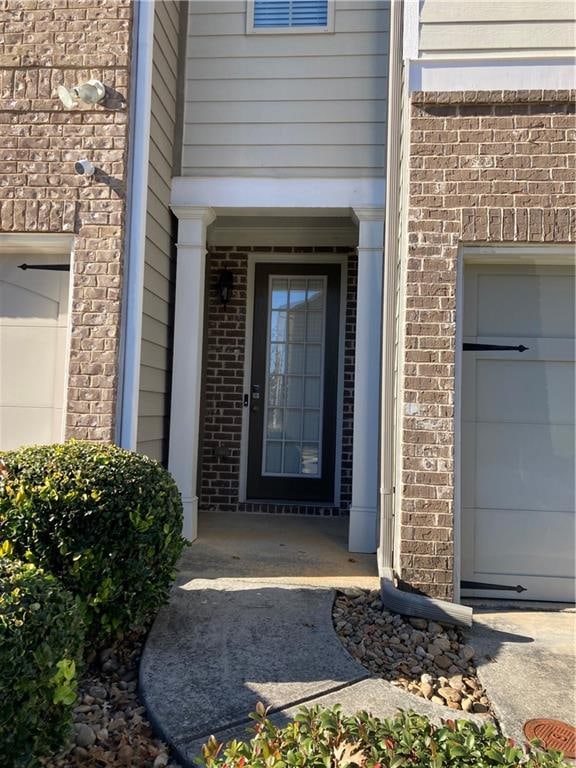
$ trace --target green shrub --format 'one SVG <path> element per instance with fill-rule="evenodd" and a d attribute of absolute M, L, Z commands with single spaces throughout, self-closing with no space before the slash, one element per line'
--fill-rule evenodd
<path fill-rule="evenodd" d="M 81 609 L 70 593 L 64 590 L 55 577 L 46 573 L 32 565 L 4 557 L 0 559 L 0 752 L 2 765 L 17 767 L 36 765 L 37 758 L 52 752 L 61 746 L 69 726 L 77 687 L 76 668 L 81 658 L 84 633 Z"/>
<path fill-rule="evenodd" d="M 467 720 L 448 721 L 441 727 L 436 727 L 425 717 L 412 713 L 401 713 L 393 719 L 380 720 L 363 712 L 345 718 L 339 709 L 301 708 L 293 721 L 284 727 L 278 727 L 268 720 L 263 706 L 259 705 L 252 718 L 256 720 L 255 737 L 248 743 L 233 741 L 221 746 L 213 736 L 203 748 L 203 763 L 210 768 L 290 768 L 298 766 L 312 768 L 484 768 L 492 767 L 509 768 L 554 768 L 567 767 L 560 753 L 532 750 L 529 755 L 500 734 L 492 723 L 479 725 Z"/>
<path fill-rule="evenodd" d="M 2 454 L 7 469 L 0 484 L 0 538 L 12 542 L 17 556 L 31 561 L 56 575 L 68 589 L 81 598 L 85 605 L 90 641 L 100 645 L 127 631 L 144 627 L 167 597 L 176 564 L 184 543 L 180 534 L 182 523 L 182 507 L 179 492 L 169 473 L 153 459 L 109 445 L 71 441 L 64 444 L 30 447 Z"/>

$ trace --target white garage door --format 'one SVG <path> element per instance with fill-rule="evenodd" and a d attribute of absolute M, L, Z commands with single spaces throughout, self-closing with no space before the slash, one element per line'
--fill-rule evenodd
<path fill-rule="evenodd" d="M 526 587 L 522 599 L 573 601 L 575 594 L 575 461 L 574 438 L 575 411 L 574 270 L 567 267 L 511 267 L 472 266 L 465 269 L 464 342 L 527 346 L 528 351 L 464 351 L 462 393 L 462 580 L 475 582 Z M 515 592 L 475 590 L 463 593 L 494 597 L 515 597 Z"/>
<path fill-rule="evenodd" d="M 1 254 L 0 259 L 0 449 L 6 450 L 29 444 L 57 442 L 63 440 L 63 413 L 67 332 L 68 298 L 70 274 L 64 271 L 20 270 L 17 265 L 27 262 L 36 265 L 62 263 L 66 261 L 63 257 L 8 255 Z"/>

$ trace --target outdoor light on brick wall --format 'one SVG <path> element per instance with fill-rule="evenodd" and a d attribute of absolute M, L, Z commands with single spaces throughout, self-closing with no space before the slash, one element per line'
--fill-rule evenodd
<path fill-rule="evenodd" d="M 234 281 L 233 274 L 229 269 L 225 268 L 220 273 L 217 288 L 220 301 L 225 308 L 230 299 L 232 294 Z"/>
<path fill-rule="evenodd" d="M 60 100 L 66 109 L 72 109 L 77 106 L 79 100 L 88 104 L 94 104 L 100 102 L 104 97 L 106 92 L 105 87 L 101 81 L 92 79 L 84 83 L 69 89 L 62 85 L 58 87 L 57 92 Z"/>

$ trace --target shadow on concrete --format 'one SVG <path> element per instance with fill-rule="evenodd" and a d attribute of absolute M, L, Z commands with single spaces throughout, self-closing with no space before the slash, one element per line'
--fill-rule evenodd
<path fill-rule="evenodd" d="M 220 741 L 248 737 L 249 716 L 259 701 L 270 708 L 278 725 L 286 724 L 299 705 L 318 703 L 327 707 L 339 702 L 350 713 L 365 708 L 381 718 L 393 715 L 398 708 L 413 709 L 436 719 L 469 715 L 441 707 L 401 690 L 371 674 L 346 652 L 332 626 L 332 604 L 338 587 L 379 588 L 375 555 L 350 555 L 347 550 L 347 519 L 303 518 L 286 516 L 213 514 L 201 518 L 199 539 L 185 552 L 170 604 L 161 610 L 147 642 L 140 669 L 141 694 L 153 723 L 177 754 L 182 765 L 193 765 L 202 745 L 213 732 Z M 465 636 L 476 651 L 478 674 L 509 736 L 522 741 L 520 720 L 541 716 L 557 717 L 557 707 L 549 704 L 551 698 L 565 708 L 570 696 L 560 694 L 560 683 L 566 687 L 566 656 L 550 650 L 554 631 L 545 632 L 546 618 L 529 623 L 483 614 Z M 513 719 L 501 715 L 512 711 Z"/>

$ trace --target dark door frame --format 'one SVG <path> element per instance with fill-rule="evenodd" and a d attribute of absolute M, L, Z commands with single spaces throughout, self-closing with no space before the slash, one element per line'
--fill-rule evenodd
<path fill-rule="evenodd" d="M 340 282 L 340 311 L 336 426 L 335 470 L 334 487 L 334 501 L 330 506 L 339 506 L 341 489 L 342 437 L 343 423 L 344 365 L 348 258 L 346 254 L 296 253 L 262 253 L 249 253 L 248 262 L 246 309 L 246 324 L 244 370 L 244 393 L 249 393 L 251 380 L 255 276 L 256 264 L 262 263 L 299 265 L 300 264 L 339 265 L 341 269 Z M 249 420 L 249 408 L 245 407 L 243 410 L 240 464 L 240 485 L 239 502 L 251 501 L 247 495 Z M 327 506 L 321 502 L 311 502 L 305 506 Z M 287 505 L 302 506 L 302 502 L 286 501 Z M 262 503 L 277 503 L 273 500 L 262 500 Z"/>

